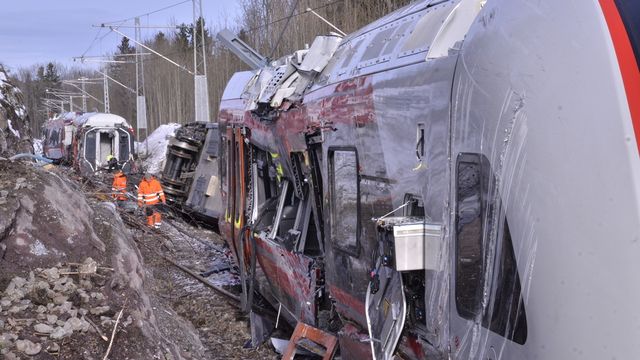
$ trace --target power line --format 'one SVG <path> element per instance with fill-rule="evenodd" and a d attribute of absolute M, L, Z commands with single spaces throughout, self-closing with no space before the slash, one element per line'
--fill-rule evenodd
<path fill-rule="evenodd" d="M 300 0 L 296 0 L 296 1 L 292 9 L 291 8 L 291 13 L 286 22 L 275 44 L 272 49 L 271 53 L 268 58 L 271 59 L 275 53 L 277 49 L 277 48 L 281 41 L 288 26 L 293 15 L 294 14 Z"/>
<path fill-rule="evenodd" d="M 132 20 L 133 20 L 137 17 L 142 17 L 146 16 L 166 10 L 183 4 L 189 2 L 193 1 L 191 0 L 186 0 L 167 6 L 150 12 L 124 19 L 115 21 L 105 22 L 102 24 L 108 25 L 106 24 L 123 23 Z"/>
<path fill-rule="evenodd" d="M 81 57 L 85 55 L 93 46 L 98 39 L 99 36 L 102 30 L 102 28 L 100 28 L 96 34 L 96 35 L 93 40 L 90 44 L 89 46 L 84 52 Z"/>
<path fill-rule="evenodd" d="M 307 10 L 296 13 L 290 15 L 273 21 L 269 23 L 252 28 L 243 31 L 248 32 L 252 32 L 269 26 L 290 19 L 307 13 Z M 345 1 L 343 0 L 338 0 L 310 9 L 313 10 L 317 10 Z"/>

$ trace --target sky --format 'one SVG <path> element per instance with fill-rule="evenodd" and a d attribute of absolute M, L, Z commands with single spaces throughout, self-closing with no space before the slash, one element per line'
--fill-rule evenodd
<path fill-rule="evenodd" d="M 69 66 L 80 63 L 74 63 L 71 57 L 83 55 L 100 55 L 114 51 L 121 38 L 118 34 L 112 33 L 107 35 L 109 29 L 101 29 L 91 26 L 113 21 L 117 21 L 151 12 L 174 4 L 183 3 L 169 9 L 140 17 L 141 25 L 159 26 L 193 22 L 193 11 L 191 1 L 177 0 L 22 0 L 2 0 L 0 4 L 0 61 L 11 71 L 38 63 L 53 61 Z M 237 0 L 201 0 L 206 24 L 232 25 L 240 14 L 240 7 Z M 159 30 L 170 31 L 172 29 L 142 29 L 142 36 L 150 36 Z M 125 28 L 121 32 L 134 37 L 134 28 Z M 126 23 L 133 25 L 133 19 Z M 98 40 L 94 41 L 99 30 Z"/>

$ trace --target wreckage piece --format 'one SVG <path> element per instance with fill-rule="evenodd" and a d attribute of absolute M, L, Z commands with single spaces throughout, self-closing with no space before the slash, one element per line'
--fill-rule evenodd
<path fill-rule="evenodd" d="M 201 122 L 195 122 L 186 124 L 177 129 L 174 136 L 169 140 L 165 165 L 162 173 L 161 180 L 168 202 L 175 205 L 182 205 L 186 200 L 193 182 L 196 168 L 204 144 L 207 131 L 207 123 Z"/>
<path fill-rule="evenodd" d="M 274 121 L 278 116 L 284 103 L 298 103 L 302 98 L 304 92 L 329 62 L 341 42 L 342 38 L 336 34 L 324 36 L 317 36 L 309 49 L 296 51 L 293 55 L 287 56 L 273 62 L 271 66 L 261 68 L 247 85 L 243 98 L 247 99 L 249 103 L 248 108 L 262 120 Z"/>
<path fill-rule="evenodd" d="M 184 204 L 184 209 L 193 215 L 206 221 L 211 225 L 215 227 L 219 217 L 223 215 L 222 212 L 223 207 L 220 196 L 220 165 L 219 161 L 220 139 L 219 125 L 216 123 L 206 123 L 206 135 L 198 157 L 196 166 L 190 176 L 191 180 L 189 186 L 184 189 L 187 195 Z"/>
<path fill-rule="evenodd" d="M 283 354 L 282 360 L 293 360 L 296 354 L 296 348 L 301 347 L 315 355 L 322 357 L 323 360 L 332 360 L 337 348 L 337 338 L 330 334 L 306 324 L 299 322 L 295 328 L 286 349 Z"/>

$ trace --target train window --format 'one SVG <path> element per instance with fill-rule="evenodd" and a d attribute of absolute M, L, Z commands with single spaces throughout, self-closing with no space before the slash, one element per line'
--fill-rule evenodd
<path fill-rule="evenodd" d="M 87 161 L 92 164 L 92 167 L 94 165 L 96 158 L 96 133 L 95 131 L 91 131 L 86 134 L 85 141 L 85 147 L 84 145 L 85 150 L 84 154 Z"/>
<path fill-rule="evenodd" d="M 632 0 L 614 0 L 617 6 L 621 17 L 626 28 L 630 42 L 634 52 L 638 68 L 640 69 L 640 2 Z"/>
<path fill-rule="evenodd" d="M 119 141 L 119 145 L 118 160 L 121 161 L 125 161 L 129 159 L 129 137 L 127 133 L 123 130 L 119 130 L 120 136 Z"/>
<path fill-rule="evenodd" d="M 329 165 L 330 181 L 331 213 L 330 224 L 332 241 L 339 248 L 356 256 L 358 250 L 359 232 L 360 225 L 359 214 L 360 210 L 358 166 L 357 155 L 355 149 L 341 150 L 331 150 L 329 155 L 330 159 Z"/>
<path fill-rule="evenodd" d="M 219 138 L 219 130 L 217 126 L 210 128 L 207 134 L 209 141 L 207 149 L 207 153 L 210 157 L 214 157 L 214 158 L 219 156 L 220 147 Z"/>
<path fill-rule="evenodd" d="M 456 307 L 460 317 L 474 321 L 482 315 L 482 326 L 519 344 L 524 344 L 527 336 L 527 323 L 521 291 L 521 286 L 509 227 L 505 215 L 497 216 L 496 212 L 502 210 L 497 197 L 491 197 L 488 186 L 496 184 L 488 159 L 480 154 L 459 154 L 457 161 L 456 195 L 457 199 L 455 252 L 456 250 L 455 273 L 455 291 Z M 488 260 L 488 236 L 494 233 L 492 228 L 498 224 L 502 225 L 498 232 L 502 236 L 496 245 L 499 249 L 495 263 Z M 482 304 L 486 277 L 489 267 L 495 268 L 489 305 L 484 314 Z M 495 218 L 503 219 L 496 223 Z"/>
<path fill-rule="evenodd" d="M 403 210 L 403 216 L 408 217 L 424 217 L 425 215 L 424 204 L 421 197 L 417 195 L 411 194 L 405 194 L 404 203 L 407 203 Z"/>
<path fill-rule="evenodd" d="M 488 165 L 481 166 L 488 162 L 484 156 L 477 154 L 461 154 L 457 160 L 457 172 L 456 193 L 457 201 L 456 212 L 456 224 L 455 229 L 456 233 L 455 250 L 456 254 L 455 269 L 455 295 L 457 312 L 464 318 L 473 320 L 479 315 L 482 309 L 483 287 L 484 283 L 485 263 L 483 240 L 483 212 L 486 210 L 484 206 L 486 199 L 482 198 L 487 194 L 488 172 Z"/>
<path fill-rule="evenodd" d="M 496 288 L 495 296 L 491 310 L 485 316 L 483 322 L 483 326 L 519 344 L 524 344 L 527 337 L 527 324 L 525 311 L 521 291 L 521 285 L 514 252 L 511 235 L 506 217 L 505 217 L 501 244 L 499 244 L 500 248 L 495 288 Z"/>

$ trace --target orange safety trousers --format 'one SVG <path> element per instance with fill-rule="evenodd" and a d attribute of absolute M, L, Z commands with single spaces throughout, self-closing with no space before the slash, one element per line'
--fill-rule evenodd
<path fill-rule="evenodd" d="M 152 215 L 148 216 L 147 217 L 147 224 L 149 227 L 153 227 L 155 225 L 160 225 L 161 223 L 161 216 L 160 212 L 159 212 L 154 209 L 153 210 Z"/>
<path fill-rule="evenodd" d="M 138 205 L 141 206 L 145 205 L 149 207 L 147 215 L 147 225 L 151 227 L 161 225 L 161 214 L 159 213 L 154 205 L 161 203 L 166 203 L 166 199 L 160 183 L 155 177 L 148 181 L 143 178 L 139 184 L 138 195 Z"/>

